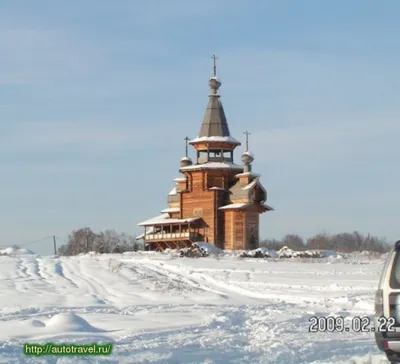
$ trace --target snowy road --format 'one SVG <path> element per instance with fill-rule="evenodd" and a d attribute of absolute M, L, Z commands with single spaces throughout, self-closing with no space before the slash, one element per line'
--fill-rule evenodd
<path fill-rule="evenodd" d="M 12 257 L 0 257 L 0 363 L 78 363 L 79 359 L 70 357 L 26 357 L 22 352 L 22 343 L 49 342 L 84 343 L 103 342 L 115 344 L 111 357 L 82 357 L 80 362 L 115 363 L 322 363 L 381 363 L 382 355 L 377 351 L 372 333 L 312 333 L 308 332 L 311 316 L 340 315 L 350 320 L 353 316 L 370 316 L 373 312 L 373 299 L 382 266 L 382 261 L 366 261 L 362 264 L 350 264 L 343 262 L 302 262 L 203 258 L 199 259 L 173 258 L 167 255 L 134 254 L 130 255 L 89 255 L 77 257 L 43 257 L 32 255 L 19 255 Z M 70 312 L 76 315 L 58 315 Z"/>

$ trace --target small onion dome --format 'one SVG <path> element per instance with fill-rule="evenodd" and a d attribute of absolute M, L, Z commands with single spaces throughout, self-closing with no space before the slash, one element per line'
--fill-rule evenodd
<path fill-rule="evenodd" d="M 193 164 L 191 159 L 190 158 L 186 156 L 187 157 L 183 157 L 180 162 L 180 166 L 183 167 L 189 166 Z"/>
<path fill-rule="evenodd" d="M 221 85 L 221 84 L 220 80 L 216 77 L 211 77 L 209 80 L 209 86 L 212 90 L 216 92 L 219 88 Z"/>
<path fill-rule="evenodd" d="M 244 164 L 251 164 L 254 160 L 254 155 L 249 151 L 247 151 L 242 154 L 241 159 Z"/>

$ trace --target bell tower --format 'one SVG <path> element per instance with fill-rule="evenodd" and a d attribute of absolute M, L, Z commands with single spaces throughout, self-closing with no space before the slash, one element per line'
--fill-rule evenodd
<path fill-rule="evenodd" d="M 197 154 L 196 163 L 201 164 L 211 162 L 224 162 L 233 163 L 233 157 L 234 149 L 242 143 L 231 136 L 225 113 L 218 91 L 221 86 L 221 81 L 218 79 L 216 71 L 216 61 L 217 57 L 213 54 L 212 58 L 214 62 L 214 73 L 208 83 L 210 88 L 209 101 L 204 115 L 203 120 L 198 137 L 189 143 L 195 148 Z"/>

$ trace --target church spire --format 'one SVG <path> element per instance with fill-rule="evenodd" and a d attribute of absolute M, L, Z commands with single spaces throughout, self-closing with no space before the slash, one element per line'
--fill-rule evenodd
<path fill-rule="evenodd" d="M 220 100 L 220 95 L 218 95 L 218 90 L 222 84 L 216 75 L 216 60 L 218 59 L 214 54 L 211 58 L 213 59 L 213 76 L 209 80 L 209 86 L 211 90 L 211 94 L 209 96 L 209 100 L 205 114 L 203 120 L 200 132 L 199 137 L 229 137 L 230 133 L 225 114 L 222 104 Z"/>

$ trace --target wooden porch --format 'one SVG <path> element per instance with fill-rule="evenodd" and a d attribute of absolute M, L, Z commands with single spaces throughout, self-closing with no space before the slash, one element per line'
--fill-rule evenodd
<path fill-rule="evenodd" d="M 145 243 L 145 250 L 153 251 L 157 251 L 161 252 L 167 250 L 165 249 L 177 250 L 189 247 L 192 245 L 192 241 L 186 240 L 175 240 L 171 241 L 150 241 Z"/>
<path fill-rule="evenodd" d="M 193 242 L 205 240 L 204 239 L 206 228 L 205 229 L 203 220 L 196 217 L 195 221 L 188 222 L 184 219 L 171 219 L 170 223 L 167 219 L 161 222 L 156 222 L 148 225 L 144 225 L 145 230 L 143 237 L 146 249 L 147 250 L 163 251 L 170 248 L 172 250 L 190 247 Z"/>

